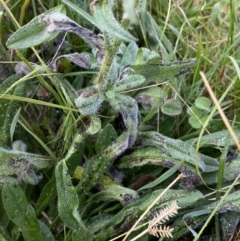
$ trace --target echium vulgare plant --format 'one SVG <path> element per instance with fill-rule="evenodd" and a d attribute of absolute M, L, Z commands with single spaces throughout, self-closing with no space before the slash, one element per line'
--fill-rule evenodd
<path fill-rule="evenodd" d="M 136 44 L 137 39 L 125 30 L 129 28 L 131 22 L 127 15 L 123 19 L 121 25 L 118 23 L 113 14 L 111 1 L 94 1 L 89 5 L 94 18 L 91 18 L 92 22 L 102 31 L 102 34 L 96 35 L 92 32 L 82 27 L 55 9 L 41 15 L 30 23 L 22 28 L 9 38 L 7 44 L 9 48 L 26 48 L 40 43 L 56 35 L 60 31 L 76 33 L 92 47 L 94 56 L 99 72 L 93 81 L 93 85 L 81 90 L 79 95 L 75 100 L 75 105 L 83 116 L 95 115 L 99 112 L 102 104 L 106 102 L 117 112 L 121 114 L 125 126 L 127 130 L 128 147 L 132 146 L 136 140 L 138 127 L 138 117 L 139 115 L 137 101 L 131 96 L 123 92 L 149 85 L 167 81 L 187 72 L 196 64 L 195 58 L 184 61 L 179 61 L 168 63 L 161 63 L 159 54 L 144 48 L 138 48 Z M 75 53 L 73 54 L 59 56 L 52 61 L 49 66 L 52 70 L 56 70 L 57 61 L 61 58 L 66 58 L 76 64 L 84 68 L 91 68 L 94 64 L 90 54 L 83 54 Z M 42 36 L 36 39 L 32 39 L 29 33 L 36 24 L 40 25 L 36 31 L 41 32 Z M 135 7 L 135 12 L 140 12 L 142 8 L 142 0 Z M 140 97 L 140 102 L 147 105 L 150 101 L 148 96 L 143 101 Z M 128 47 L 123 42 L 129 42 Z M 23 71 L 18 65 L 17 69 Z M 21 37 L 21 42 L 17 40 Z"/>
<path fill-rule="evenodd" d="M 161 99 L 167 99 L 167 93 L 159 92 L 160 97 L 156 98 L 156 92 L 149 87 L 172 79 L 190 71 L 197 64 L 195 59 L 165 63 L 161 62 L 159 54 L 146 48 L 139 48 L 136 43 L 137 39 L 127 31 L 136 23 L 138 14 L 145 11 L 146 2 L 140 0 L 130 4 L 124 0 L 123 15 L 121 25 L 116 19 L 113 12 L 114 1 L 96 0 L 90 4 L 91 15 L 82 10 L 78 12 L 99 29 L 101 33 L 97 35 L 93 32 L 84 28 L 66 16 L 64 6 L 59 6 L 51 9 L 37 17 L 14 33 L 7 41 L 7 47 L 11 49 L 21 49 L 35 46 L 54 38 L 61 32 L 71 32 L 81 37 L 92 49 L 92 53 L 75 53 L 56 56 L 48 65 L 42 62 L 42 67 L 36 64 L 20 63 L 14 67 L 19 77 L 36 72 L 40 74 L 58 72 L 58 63 L 60 59 L 64 58 L 85 69 L 97 69 L 98 72 L 92 81 L 92 84 L 80 90 L 75 90 L 60 73 L 51 83 L 45 86 L 56 96 L 54 87 L 62 89 L 67 92 L 75 107 L 81 115 L 80 120 L 85 124 L 85 129 L 76 133 L 66 155 L 56 164 L 55 175 L 49 184 L 48 188 L 56 183 L 58 199 L 58 213 L 65 225 L 70 229 L 73 240 L 92 240 L 93 238 L 89 229 L 82 219 L 90 207 L 82 205 L 88 197 L 90 189 L 97 184 L 103 173 L 111 166 L 112 162 L 128 148 L 133 147 L 136 142 L 143 146 L 157 147 L 165 151 L 173 145 L 180 146 L 189 149 L 189 145 L 173 141 L 153 132 L 139 133 L 139 119 L 141 115 L 138 104 L 161 107 L 161 103 L 155 103 Z M 100 131 L 95 153 L 85 164 L 83 174 L 79 176 L 80 182 L 73 187 L 71 176 L 73 172 L 70 172 L 72 158 L 76 159 L 77 147 L 79 143 L 83 143 L 85 136 L 94 135 Z M 146 209 L 149 200 L 145 199 L 146 203 L 139 203 L 139 209 L 132 208 L 124 210 L 114 219 L 115 227 L 109 227 L 101 240 L 107 240 L 109 236 L 130 228 L 131 223 Z M 114 129 L 107 124 L 101 132 L 99 113 L 104 111 L 109 105 L 115 115 L 121 115 L 126 130 L 119 137 Z M 115 185 L 108 189 L 110 197 L 117 193 L 124 193 L 118 200 L 124 205 L 128 204 L 139 197 L 136 191 Z M 23 168 L 17 172 L 12 171 L 5 174 L 11 176 L 16 174 L 21 181 L 37 185 L 41 178 L 35 175 L 32 169 L 33 165 L 28 164 L 29 168 Z M 195 165 L 194 152 L 191 148 L 185 162 Z M 173 159 L 180 154 L 183 159 L 186 155 L 181 148 L 177 149 L 171 153 Z M 200 155 L 199 166 L 202 171 L 206 170 L 205 158 Z M 185 201 L 185 193 L 181 190 L 179 194 L 180 207 Z M 30 237 L 31 231 L 22 228 L 24 237 Z M 22 165 L 33 156 L 29 155 L 23 156 Z M 113 138 L 110 143 L 105 133 L 110 133 Z M 5 193 L 14 188 L 10 186 L 5 186 Z M 148 90 L 138 92 L 136 91 L 148 86 Z M 12 218 L 11 220 L 21 226 L 21 222 Z M 64 2 L 74 8 L 72 3 L 65 0 Z M 216 163 L 211 158 L 207 163 Z M 46 157 L 36 155 L 39 160 Z M 202 195 L 195 195 L 195 201 Z M 22 175 L 23 170 L 30 175 Z M 5 152 L 9 155 L 13 155 L 11 151 Z M 104 224 L 110 224 L 105 219 Z M 120 231 L 115 231 L 118 226 Z M 34 237 L 39 230 L 35 231 Z M 173 165 L 169 162 L 169 167 Z"/>

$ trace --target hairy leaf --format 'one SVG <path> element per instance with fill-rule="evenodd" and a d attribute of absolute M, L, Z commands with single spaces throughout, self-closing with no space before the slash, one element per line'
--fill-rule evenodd
<path fill-rule="evenodd" d="M 125 50 L 123 54 L 123 57 L 122 57 L 120 65 L 123 67 L 130 65 L 134 60 L 136 57 L 137 52 L 138 48 L 137 44 L 135 42 L 131 42 L 131 44 L 130 42 L 126 48 L 125 46 Z"/>
<path fill-rule="evenodd" d="M 116 87 L 114 89 L 115 92 L 121 92 L 127 90 L 133 89 L 140 86 L 144 83 L 146 79 L 141 75 L 137 75 L 137 74 L 135 75 L 131 75 L 121 80 L 116 83 Z"/>
<path fill-rule="evenodd" d="M 1 109 L 0 118 L 0 134 L 1 132 L 0 141 L 0 146 L 2 147 L 9 148 L 11 144 L 10 141 L 10 131 L 12 122 L 15 115 L 20 106 L 21 103 L 13 100 L 9 100 L 2 98 L 1 94 L 2 94 L 10 88 L 12 84 L 13 84 L 20 78 L 16 75 L 13 75 L 8 78 L 1 84 L 0 85 L 0 89 L 1 93 L 0 94 L 0 105 Z M 6 94 L 18 95 L 16 96 L 21 96 L 25 94 L 25 83 L 21 83 L 16 86 L 10 89 L 10 91 Z"/>
<path fill-rule="evenodd" d="M 119 185 L 112 184 L 106 188 L 106 190 L 100 192 L 94 195 L 91 199 L 91 200 L 100 201 L 111 201 L 113 200 L 120 201 L 122 205 L 125 205 L 134 201 L 139 198 L 139 196 L 136 191 L 133 190 L 128 188 L 123 187 Z"/>
<path fill-rule="evenodd" d="M 116 215 L 114 217 L 104 232 L 100 234 L 100 237 L 104 237 L 106 239 L 113 233 L 116 235 L 122 233 L 125 229 L 129 229 L 140 216 L 151 204 L 160 194 L 160 193 L 164 191 L 163 189 L 159 189 L 149 194 L 138 200 L 127 205 Z M 165 207 L 173 202 L 177 200 L 177 204 L 181 209 L 186 208 L 194 203 L 198 201 L 203 197 L 202 193 L 196 190 L 191 192 L 183 190 L 173 190 L 169 189 L 166 193 L 159 203 L 158 203 L 148 215 L 147 219 L 152 218 L 161 208 Z"/>
<path fill-rule="evenodd" d="M 95 47 L 101 49 L 102 47 L 102 37 L 94 34 L 93 32 L 89 30 L 84 28 L 76 23 L 66 16 L 64 14 L 55 12 L 55 13 L 46 14 L 41 17 L 41 21 L 45 22 L 46 26 L 46 31 L 49 33 L 54 33 L 60 31 L 68 32 L 72 32 L 78 35 L 79 36 L 91 46 L 95 49 Z"/>
<path fill-rule="evenodd" d="M 109 146 L 118 136 L 116 131 L 115 130 L 112 125 L 108 124 L 107 124 L 103 130 L 101 132 L 96 143 L 96 145 L 95 150 L 96 148 L 97 153 L 99 153 Z"/>
<path fill-rule="evenodd" d="M 13 49 L 21 49 L 31 47 L 39 44 L 45 41 L 48 41 L 56 37 L 59 33 L 59 31 L 53 32 L 48 31 L 47 27 L 47 23 L 42 20 L 43 17 L 47 14 L 49 14 L 59 12 L 65 13 L 65 9 L 64 9 L 63 5 L 58 5 L 60 6 L 55 7 L 36 17 L 31 21 L 27 24 L 18 30 L 7 40 L 6 44 L 8 48 Z"/>
<path fill-rule="evenodd" d="M 135 72 L 137 74 L 143 75 L 146 79 L 148 83 L 152 82 L 159 83 L 170 80 L 188 72 L 196 65 L 196 59 L 188 59 L 190 60 L 172 62 L 168 63 L 150 63 L 134 64 L 130 66 Z"/>
<path fill-rule="evenodd" d="M 128 145 L 128 135 L 127 133 L 123 133 L 122 135 L 118 137 L 115 141 L 100 153 L 92 157 L 86 164 L 82 178 L 76 188 L 79 194 L 83 195 L 84 194 L 88 192 L 91 188 L 92 187 L 97 184 L 97 182 L 107 168 L 111 163 L 112 165 L 113 160 L 121 154 L 127 149 Z"/>
<path fill-rule="evenodd" d="M 66 226 L 76 231 L 81 230 L 81 236 L 83 240 L 92 240 L 90 233 L 86 228 L 80 217 L 78 210 L 79 201 L 77 193 L 75 189 L 72 184 L 71 178 L 68 172 L 67 166 L 64 159 L 60 161 L 56 167 L 55 173 L 57 182 L 56 181 L 57 186 L 58 200 L 58 209 L 59 215 Z"/>
<path fill-rule="evenodd" d="M 43 239 L 38 221 L 35 214 L 33 207 L 29 204 L 25 195 L 19 185 L 14 185 L 10 183 L 5 183 L 3 187 L 2 194 L 3 204 L 7 214 L 10 220 L 14 223 L 21 229 L 24 239 L 30 241 L 42 241 Z"/>
<path fill-rule="evenodd" d="M 127 129 L 129 137 L 129 146 L 131 146 L 133 145 L 135 141 L 137 136 L 138 120 L 138 106 L 136 102 L 133 98 L 129 96 L 125 96 L 120 94 L 116 94 L 116 98 L 111 101 L 110 103 L 113 108 L 120 113 L 121 113 L 124 124 Z"/>
<path fill-rule="evenodd" d="M 113 16 L 112 6 L 105 1 L 99 2 L 101 1 L 95 1 L 93 2 L 92 2 L 90 7 L 93 12 L 93 15 L 98 28 L 103 32 L 107 32 L 110 36 L 113 36 L 118 38 L 124 41 L 130 42 L 131 41 L 135 41 L 136 39 L 128 32 L 122 28 L 122 27 L 117 20 L 116 21 L 114 14 Z"/>
<path fill-rule="evenodd" d="M 190 145 L 180 140 L 176 140 L 162 135 L 160 133 L 154 132 L 147 132 L 143 133 L 141 132 L 138 137 L 140 142 L 139 143 L 144 146 L 154 146 L 159 148 L 168 155 L 169 155 L 174 158 L 181 160 L 185 160 L 185 161 L 194 165 L 198 165 L 199 168 L 204 172 L 213 172 L 217 170 L 218 170 L 218 161 L 215 159 L 200 153 L 196 153 L 195 149 Z"/>
<path fill-rule="evenodd" d="M 99 96 L 99 94 L 89 93 L 91 94 L 89 97 L 87 92 L 85 92 L 79 96 L 75 101 L 75 103 L 77 107 L 82 115 L 89 115 L 96 114 L 96 113 L 100 107 L 104 100 L 104 99 Z"/>

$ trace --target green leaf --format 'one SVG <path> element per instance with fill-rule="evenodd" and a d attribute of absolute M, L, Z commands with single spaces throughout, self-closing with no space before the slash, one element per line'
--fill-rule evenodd
<path fill-rule="evenodd" d="M 29 204 L 25 195 L 20 186 L 11 184 L 9 183 L 5 183 L 3 187 L 2 194 L 3 205 L 10 220 L 20 228 L 24 238 L 24 240 L 31 241 L 43 241 L 43 240 L 39 224 L 34 211 L 33 207 Z"/>
<path fill-rule="evenodd" d="M 40 228 L 41 228 L 41 233 L 44 241 L 55 241 L 55 239 L 52 233 L 49 228 L 45 223 L 40 220 L 38 220 Z"/>
<path fill-rule="evenodd" d="M 134 42 L 133 42 L 129 43 L 129 44 L 125 50 L 123 54 L 123 57 L 122 57 L 120 65 L 123 67 L 130 65 L 132 63 L 136 57 L 137 51 L 138 51 L 138 47 L 136 43 Z"/>
<path fill-rule="evenodd" d="M 182 110 L 182 106 L 180 101 L 173 99 L 172 99 L 165 101 L 165 102 L 161 107 L 161 111 L 165 114 L 169 116 L 176 116 L 181 114 Z"/>
<path fill-rule="evenodd" d="M 206 214 L 209 214 L 210 212 L 209 210 L 201 209 L 201 210 L 190 212 L 183 216 L 183 219 L 186 225 L 193 235 L 194 237 L 198 234 L 192 229 L 192 227 L 186 224 L 188 223 L 184 220 L 194 219 L 192 218 L 198 217 L 204 215 L 204 217 L 202 217 L 202 221 L 203 220 L 206 218 Z"/>
<path fill-rule="evenodd" d="M 118 78 L 118 69 L 119 67 L 115 58 L 111 61 L 111 63 L 110 67 L 107 73 L 104 77 L 102 82 L 101 87 L 99 90 L 100 93 L 105 93 L 106 91 L 109 92 L 110 95 L 106 94 L 109 98 L 113 98 L 114 97 L 114 93 L 110 93 L 113 92 L 112 89 L 112 88 L 115 84 L 115 83 Z"/>
<path fill-rule="evenodd" d="M 0 240 L 3 241 L 7 241 L 7 239 L 5 239 L 3 235 L 0 233 Z M 11 239 L 10 235 L 8 238 Z M 3 229 L 5 228 L 0 228 Z"/>
<path fill-rule="evenodd" d="M 225 182 L 232 182 L 240 172 L 240 157 L 237 157 L 237 158 L 231 161 L 225 165 L 224 169 L 223 178 Z M 203 179 L 205 183 L 206 183 L 209 185 L 216 184 L 218 181 L 218 173 L 216 172 L 212 173 L 203 173 L 202 176 Z"/>
<path fill-rule="evenodd" d="M 7 148 L 9 148 L 11 144 L 10 132 L 12 123 L 15 115 L 19 108 L 21 104 L 22 103 L 13 100 L 9 100 L 0 98 L 0 106 L 1 110 L 0 117 L 0 134 L 1 132 L 0 141 L 0 146 Z M 15 75 L 13 75 L 8 78 L 1 84 L 0 85 L 0 92 L 1 90 L 0 96 L 12 86 L 19 78 L 19 76 Z M 25 93 L 25 84 L 21 83 L 16 86 L 12 88 L 11 89 L 11 90 L 7 93 L 12 95 L 23 96 Z"/>
<path fill-rule="evenodd" d="M 104 230 L 104 226 L 105 226 L 110 223 L 112 218 L 115 215 L 104 213 L 99 213 L 98 215 L 94 216 L 87 220 L 87 224 L 86 224 L 88 228 L 88 229 L 92 231 L 92 233 L 94 233 L 98 231 Z M 101 220 L 101 222 L 98 221 Z"/>
<path fill-rule="evenodd" d="M 114 109 L 120 113 L 121 113 L 123 120 L 124 124 L 127 129 L 129 137 L 129 147 L 133 145 L 135 141 L 137 136 L 138 126 L 138 106 L 135 100 L 131 97 L 126 95 L 116 94 L 116 98 L 111 100 L 110 104 Z"/>
<path fill-rule="evenodd" d="M 183 74 L 190 72 L 190 71 L 196 64 L 196 59 L 191 59 L 183 61 L 178 61 L 166 63 L 164 63 L 136 64 L 136 62 L 130 66 L 135 72 L 137 74 L 143 75 L 146 79 L 148 84 L 152 82 L 159 83 L 166 81 L 168 81 Z"/>
<path fill-rule="evenodd" d="M 82 115 L 89 115 L 96 114 L 96 113 L 100 107 L 104 100 L 102 97 L 100 97 L 98 93 L 87 97 L 83 96 L 84 92 L 83 93 L 83 94 L 79 96 L 79 97 L 75 99 L 75 103 L 77 107 Z"/>
<path fill-rule="evenodd" d="M 74 53 L 70 54 L 60 55 L 53 60 L 51 64 L 53 69 L 53 71 L 57 71 L 58 67 L 57 66 L 58 62 L 63 58 L 68 59 L 66 60 L 70 61 L 78 66 L 79 66 L 85 69 L 89 69 L 91 68 L 91 64 L 90 59 L 91 61 L 90 54 L 86 53 Z"/>
<path fill-rule="evenodd" d="M 6 44 L 9 49 L 21 49 L 31 47 L 39 44 L 45 41 L 49 41 L 54 38 L 59 34 L 59 31 L 56 31 L 52 32 L 48 30 L 47 25 L 48 25 L 43 19 L 47 14 L 56 13 L 65 13 L 65 9 L 64 9 L 63 5 L 58 5 L 60 6 L 55 7 L 36 17 L 27 24 L 21 28 L 16 31 L 7 41 Z"/>
<path fill-rule="evenodd" d="M 235 232 L 238 232 L 237 228 L 238 226 L 238 221 L 236 220 L 239 220 L 239 212 L 235 212 L 235 210 L 234 210 L 221 214 L 221 216 L 220 221 L 223 240 L 229 240 L 229 237 L 234 235 Z"/>
<path fill-rule="evenodd" d="M 190 117 L 189 119 L 189 123 L 194 129 L 198 129 L 201 128 L 202 125 L 201 124 L 199 121 L 200 120 L 198 120 L 194 117 Z"/>
<path fill-rule="evenodd" d="M 205 134 L 207 135 L 202 136 L 200 143 L 200 146 L 204 146 L 205 147 L 210 145 L 213 146 L 224 146 L 228 137 L 229 133 L 228 130 L 222 130 L 224 131 L 219 131 L 209 134 Z M 197 142 L 198 138 L 192 138 L 186 141 L 186 142 L 190 144 L 194 144 Z M 239 140 L 240 138 L 240 129 L 236 128 L 234 128 L 234 132 L 237 136 Z M 234 141 L 231 139 L 230 138 L 228 146 L 234 145 Z"/>
<path fill-rule="evenodd" d="M 52 202 L 57 195 L 56 184 L 55 174 L 53 173 L 51 180 L 48 182 L 47 183 L 42 190 L 38 199 L 35 207 L 36 213 L 37 216 Z"/>
<path fill-rule="evenodd" d="M 10 131 L 10 138 L 12 144 L 13 142 L 13 137 L 17 123 L 20 115 L 21 109 L 22 108 L 19 108 L 14 117 L 11 124 Z"/>
<path fill-rule="evenodd" d="M 114 200 L 119 201 L 123 204 L 121 205 L 125 205 L 129 203 L 134 201 L 139 198 L 139 196 L 137 192 L 131 189 L 123 187 L 119 185 L 112 184 L 106 188 L 107 189 L 103 191 L 94 195 L 91 199 L 91 200 L 98 201 L 112 201 Z"/>
<path fill-rule="evenodd" d="M 211 101 L 209 98 L 205 97 L 199 97 L 195 100 L 195 104 L 199 109 L 204 110 L 209 112 L 210 111 Z"/>
<path fill-rule="evenodd" d="M 109 90 L 105 93 L 107 98 L 111 99 L 115 98 L 115 94 L 114 91 L 110 90 Z"/>
<path fill-rule="evenodd" d="M 91 115 L 89 117 L 89 123 L 84 133 L 86 135 L 93 135 L 97 133 L 101 130 L 101 121 L 97 116 Z"/>
<path fill-rule="evenodd" d="M 146 64 L 147 62 L 145 58 L 144 57 L 143 52 L 143 48 L 139 48 L 137 52 L 136 57 L 134 61 L 131 62 L 133 62 L 132 65 Z"/>
<path fill-rule="evenodd" d="M 186 230 L 186 221 L 191 224 L 191 231 L 193 231 L 193 235 L 197 233 L 192 229 L 195 228 L 199 228 L 199 224 L 200 225 L 209 217 L 209 213 L 211 213 L 215 208 L 218 205 L 219 201 L 214 202 L 204 205 L 196 206 L 196 208 L 191 210 L 192 211 L 186 214 L 182 217 L 174 222 L 173 225 L 175 230 L 174 234 L 174 238 L 177 238 L 181 236 L 189 230 Z M 240 191 L 236 191 L 229 194 L 224 198 L 222 203 L 220 207 L 220 209 L 218 209 L 218 213 L 223 214 L 221 213 L 226 213 L 227 216 L 231 215 L 229 211 L 233 212 L 237 212 L 239 217 L 240 207 L 239 197 Z M 233 224 L 229 224 L 230 226 Z"/>
<path fill-rule="evenodd" d="M 139 91 L 135 97 L 135 98 L 139 104 L 140 102 L 143 106 L 150 107 L 158 107 L 158 108 L 163 105 L 163 101 L 167 98 L 167 95 L 163 89 L 159 87 L 152 87 Z"/>
<path fill-rule="evenodd" d="M 200 118 L 200 121 L 194 117 L 190 117 L 189 119 L 189 123 L 193 128 L 198 129 L 202 127 L 202 126 L 208 118 L 208 116 L 204 116 Z"/>
<path fill-rule="evenodd" d="M 149 50 L 150 49 L 145 48 L 141 47 L 143 48 L 138 49 L 136 57 L 132 64 L 133 66 L 138 65 L 157 64 L 161 61 L 160 56 L 157 52 Z"/>
<path fill-rule="evenodd" d="M 145 77 L 144 77 L 141 75 L 134 74 L 136 75 L 131 75 L 121 80 L 116 83 L 116 87 L 114 89 L 115 92 L 121 92 L 126 90 L 133 89 L 140 86 L 141 85 L 145 82 Z"/>
<path fill-rule="evenodd" d="M 120 161 L 117 167 L 121 169 L 145 166 L 149 165 L 162 166 L 169 168 L 173 167 L 174 166 L 181 166 L 185 169 L 189 171 L 189 173 L 193 173 L 197 171 L 194 165 L 187 162 L 182 162 L 182 160 L 180 159 L 174 158 L 170 155 L 166 153 L 162 152 L 162 151 L 155 147 L 143 147 L 130 154 L 131 155 L 126 155 L 120 159 Z"/>
<path fill-rule="evenodd" d="M 127 205 L 116 214 L 109 224 L 107 230 L 102 234 L 104 238 L 98 240 L 109 240 L 109 237 L 112 232 L 116 235 L 124 232 L 125 229 L 133 224 L 140 216 L 165 189 L 158 189 L 158 190 L 151 192 L 143 197 Z M 192 205 L 192 204 L 196 203 L 203 198 L 203 194 L 197 190 L 194 190 L 190 192 L 185 190 L 177 190 L 169 189 L 165 194 L 159 203 L 155 205 L 147 219 L 153 216 L 158 213 L 159 209 L 163 208 L 172 203 L 172 202 L 177 200 L 177 203 L 181 210 Z"/>
<path fill-rule="evenodd" d="M 94 18 L 98 28 L 103 32 L 107 32 L 109 35 L 120 39 L 127 42 L 136 41 L 136 39 L 119 24 L 114 15 L 112 10 L 112 6 L 105 1 L 99 2 L 101 1 L 94 1 L 91 6 L 93 13 Z"/>
<path fill-rule="evenodd" d="M 115 130 L 112 125 L 108 124 L 107 124 L 103 130 L 101 132 L 97 140 L 95 147 L 97 153 L 99 153 L 109 146 L 118 136 L 116 131 Z"/>
<path fill-rule="evenodd" d="M 160 57 L 159 53 L 158 53 L 155 51 L 151 50 L 147 48 L 142 47 L 141 49 L 142 51 L 144 62 L 141 64 L 157 64 L 161 61 L 161 57 Z"/>
<path fill-rule="evenodd" d="M 121 135 L 105 149 L 100 153 L 94 156 L 87 162 L 83 173 L 82 178 L 76 188 L 78 193 L 78 194 L 83 196 L 85 194 L 90 190 L 92 186 L 96 185 L 98 180 L 100 179 L 104 172 L 111 163 L 112 165 L 112 161 L 126 150 L 128 146 L 128 133 L 125 132 Z"/>
<path fill-rule="evenodd" d="M 187 110 L 187 112 L 191 117 L 195 117 L 196 119 L 195 115 L 196 116 L 199 118 L 201 118 L 202 113 L 202 109 L 201 111 L 198 107 L 194 106 L 192 106 L 191 108 Z"/>
<path fill-rule="evenodd" d="M 196 150 L 192 147 L 192 145 L 178 139 L 173 139 L 156 132 L 139 132 L 138 135 L 138 141 L 140 145 L 147 146 L 153 146 L 158 148 L 166 155 L 179 160 L 184 160 L 189 163 L 193 165 L 198 165 L 199 168 L 204 172 L 212 172 L 218 170 L 218 162 L 217 160 L 213 158 L 200 153 L 199 152 L 197 156 L 196 154 Z"/>
<path fill-rule="evenodd" d="M 65 225 L 71 229 L 75 231 L 81 230 L 81 237 L 85 240 L 92 240 L 90 233 L 86 228 L 83 222 L 82 221 L 78 211 L 79 201 L 77 193 L 74 187 L 73 187 L 71 178 L 68 172 L 67 166 L 64 159 L 58 163 L 55 171 L 57 188 L 58 198 L 58 209 L 59 215 Z"/>

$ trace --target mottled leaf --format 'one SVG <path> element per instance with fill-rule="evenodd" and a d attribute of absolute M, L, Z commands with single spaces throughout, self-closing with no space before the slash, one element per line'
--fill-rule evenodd
<path fill-rule="evenodd" d="M 124 124 L 127 129 L 129 137 L 129 146 L 131 146 L 133 145 L 135 141 L 137 136 L 138 122 L 138 106 L 136 102 L 132 97 L 124 95 L 118 94 L 116 94 L 116 98 L 111 101 L 110 104 L 114 109 L 120 113 L 121 113 Z"/>
<path fill-rule="evenodd" d="M 153 87 L 149 88 L 139 91 L 135 97 L 136 101 L 144 106 L 149 107 L 158 107 L 162 106 L 164 101 L 167 97 L 167 95 L 163 89 L 159 87 Z"/>
<path fill-rule="evenodd" d="M 74 54 L 69 54 L 61 55 L 54 59 L 54 61 L 52 63 L 53 71 L 57 71 L 57 65 L 58 61 L 62 58 L 66 58 L 67 59 L 78 66 L 83 68 L 86 69 L 90 69 L 91 67 L 90 57 L 89 54 L 81 53 L 72 53 Z"/>
<path fill-rule="evenodd" d="M 159 83 L 170 80 L 188 72 L 196 65 L 196 59 L 188 59 L 190 60 L 181 61 L 177 61 L 173 62 L 165 63 L 137 64 L 133 64 L 130 66 L 135 72 L 137 74 L 143 75 L 146 79 L 148 84 L 149 83 L 153 82 L 158 83 Z"/>
<path fill-rule="evenodd" d="M 107 241 L 109 237 L 114 231 L 115 235 L 120 234 L 127 228 L 131 227 L 133 224 L 140 216 L 164 190 L 165 189 L 159 189 L 146 195 L 138 200 L 127 205 L 117 213 L 111 221 L 105 231 L 100 234 L 98 238 L 103 238 Z M 146 218 L 151 218 L 162 208 L 177 200 L 177 205 L 182 209 L 190 206 L 198 201 L 203 197 L 202 193 L 196 190 L 190 192 L 183 190 L 177 190 L 169 189 L 165 194 L 161 200 L 158 204 L 154 206 L 153 210 L 148 214 Z"/>
<path fill-rule="evenodd" d="M 7 41 L 6 44 L 8 48 L 13 49 L 21 49 L 31 47 L 39 44 L 45 41 L 49 41 L 55 37 L 59 34 L 59 31 L 52 32 L 48 30 L 46 21 L 45 23 L 42 19 L 45 15 L 57 12 L 61 12 L 64 13 L 65 11 L 63 5 L 58 5 L 60 6 L 55 7 L 36 17 L 27 24 L 21 28 L 16 31 Z"/>
<path fill-rule="evenodd" d="M 94 195 L 91 199 L 95 200 L 96 201 L 112 201 L 114 200 L 119 201 L 123 204 L 121 205 L 125 205 L 134 201 L 139 198 L 139 196 L 137 192 L 131 189 L 123 187 L 119 185 L 112 184 L 105 189 L 107 190 L 101 191 L 101 192 Z"/>
<path fill-rule="evenodd" d="M 177 139 L 173 139 L 162 135 L 160 133 L 154 132 L 141 132 L 138 136 L 138 141 L 139 139 L 141 145 L 148 146 L 154 146 L 158 148 L 164 152 L 169 156 L 170 156 L 175 159 L 184 160 L 189 163 L 193 165 L 198 165 L 199 168 L 204 172 L 212 172 L 218 170 L 218 162 L 217 160 L 213 158 L 200 153 L 196 153 L 196 150 L 190 145 L 183 141 Z"/>
<path fill-rule="evenodd" d="M 100 153 L 94 156 L 86 163 L 82 177 L 82 178 L 76 188 L 78 193 L 82 195 L 83 195 L 93 187 L 101 177 L 106 170 L 112 162 L 112 161 L 126 150 L 128 146 L 128 133 L 125 132 L 121 135 L 105 149 Z"/>
<path fill-rule="evenodd" d="M 115 130 L 112 125 L 108 124 L 107 124 L 101 132 L 97 140 L 95 148 L 97 152 L 98 153 L 99 153 L 109 146 L 118 136 L 116 131 Z"/>
<path fill-rule="evenodd" d="M 74 187 L 73 187 L 71 178 L 68 172 L 67 166 L 64 159 L 58 163 L 55 170 L 58 198 L 58 209 L 59 215 L 62 220 L 66 226 L 76 231 L 81 230 L 81 237 L 85 240 L 92 240 L 91 237 L 90 233 L 86 228 L 80 217 L 78 210 L 79 201 L 77 193 Z"/>

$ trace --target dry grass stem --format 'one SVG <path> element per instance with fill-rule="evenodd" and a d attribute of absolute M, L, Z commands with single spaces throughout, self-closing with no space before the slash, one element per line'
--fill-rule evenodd
<path fill-rule="evenodd" d="M 239 150 L 240 150 L 240 146 L 239 141 L 230 124 L 227 118 L 218 102 L 217 98 L 216 97 L 211 88 L 205 75 L 203 72 L 200 72 L 201 78 L 202 78 L 207 89 L 217 109 L 222 119 L 228 130 L 236 145 L 238 149 Z"/>
<path fill-rule="evenodd" d="M 162 198 L 165 194 L 177 181 L 183 177 L 183 174 L 180 174 L 173 182 L 169 184 L 167 188 L 157 197 L 154 201 L 146 210 L 140 217 L 128 232 L 124 238 L 123 241 L 127 239 L 127 238 L 130 234 L 140 222 L 146 215 L 155 204 Z M 144 232 L 141 236 L 145 234 L 145 230 Z M 137 239 L 135 239 L 135 238 L 131 240 L 133 241 Z M 147 230 L 146 232 L 148 232 Z"/>

